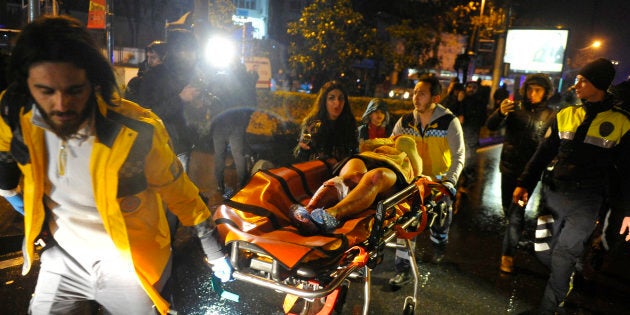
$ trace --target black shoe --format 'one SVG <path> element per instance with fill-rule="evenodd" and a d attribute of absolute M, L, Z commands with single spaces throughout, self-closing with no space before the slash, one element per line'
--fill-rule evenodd
<path fill-rule="evenodd" d="M 434 264 L 439 264 L 444 259 L 445 255 L 446 244 L 436 245 L 434 243 L 433 248 L 433 255 L 430 261 Z"/>
<path fill-rule="evenodd" d="M 404 271 L 396 274 L 393 278 L 389 279 L 389 285 L 390 285 L 392 289 L 398 289 L 412 281 L 412 278 L 409 272 L 410 271 Z"/>

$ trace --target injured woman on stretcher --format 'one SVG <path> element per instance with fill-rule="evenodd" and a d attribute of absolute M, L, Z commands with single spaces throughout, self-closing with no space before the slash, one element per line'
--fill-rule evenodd
<path fill-rule="evenodd" d="M 422 174 L 422 161 L 417 151 L 414 139 L 409 136 L 400 136 L 393 138 L 378 138 L 365 141 L 361 144 L 360 153 L 339 162 L 336 167 L 340 171 L 332 173 L 338 175 L 324 182 L 314 194 L 305 207 L 297 203 L 291 206 L 289 216 L 302 234 L 308 235 L 333 232 L 339 225 L 342 220 L 357 214 L 367 209 L 376 201 L 387 197 L 412 183 L 416 178 Z"/>

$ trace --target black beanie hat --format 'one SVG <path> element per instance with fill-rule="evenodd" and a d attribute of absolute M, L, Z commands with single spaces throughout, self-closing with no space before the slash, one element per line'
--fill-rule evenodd
<path fill-rule="evenodd" d="M 597 88 L 600 90 L 607 90 L 614 78 L 615 74 L 615 70 L 613 64 L 608 60 L 603 58 L 599 58 L 589 63 L 582 68 L 579 72 L 579 74 L 586 78 L 589 81 Z"/>

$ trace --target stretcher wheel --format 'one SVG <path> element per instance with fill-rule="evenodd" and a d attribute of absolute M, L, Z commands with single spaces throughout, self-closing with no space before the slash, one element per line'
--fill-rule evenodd
<path fill-rule="evenodd" d="M 403 314 L 406 315 L 411 315 L 415 314 L 415 303 L 411 298 L 410 300 L 409 298 L 405 300 L 405 304 L 403 310 Z"/>
<path fill-rule="evenodd" d="M 334 310 L 335 314 L 341 314 L 346 301 L 347 294 L 348 290 L 348 286 L 347 284 L 343 284 L 338 288 L 340 289 L 338 297 L 334 307 Z"/>

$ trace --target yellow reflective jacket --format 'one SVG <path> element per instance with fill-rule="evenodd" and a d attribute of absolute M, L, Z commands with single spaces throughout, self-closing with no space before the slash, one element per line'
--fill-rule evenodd
<path fill-rule="evenodd" d="M 413 136 L 417 146 L 417 150 L 422 160 L 423 170 L 423 174 L 436 178 L 440 177 L 444 181 L 449 181 L 455 185 L 458 181 L 460 174 L 464 167 L 465 151 L 462 128 L 459 121 L 452 112 L 441 105 L 437 105 L 432 116 L 431 121 L 424 130 L 415 120 L 413 112 L 403 115 L 397 122 L 392 131 L 392 136 L 403 135 L 408 135 Z"/>
<path fill-rule="evenodd" d="M 90 160 L 90 169 L 96 206 L 101 216 L 105 229 L 123 258 L 133 262 L 139 280 L 161 314 L 168 312 L 169 304 L 153 286 L 160 278 L 169 260 L 171 253 L 170 235 L 163 205 L 163 200 L 172 212 L 176 214 L 183 225 L 192 226 L 204 222 L 211 214 L 199 196 L 197 188 L 189 179 L 171 148 L 167 132 L 158 117 L 150 111 L 126 100 L 116 99 L 113 106 L 105 103 L 101 98 L 97 97 L 98 110 L 95 114 L 96 138 Z M 33 113 L 30 104 L 21 107 L 10 124 L 5 112 L 0 123 L 0 165 L 0 188 L 16 188 L 6 186 L 19 181 L 8 174 L 23 175 L 24 218 L 23 275 L 29 272 L 34 256 L 34 244 L 44 225 L 46 213 L 43 200 L 45 192 L 47 155 L 43 129 L 30 123 Z M 20 172 L 11 172 L 16 161 Z"/>
<path fill-rule="evenodd" d="M 614 107 L 611 99 L 608 97 L 601 102 L 566 107 L 558 112 L 555 119 L 551 124 L 546 136 L 518 179 L 518 185 L 524 187 L 534 187 L 544 170 L 546 170 L 543 182 L 550 181 L 569 183 L 566 187 L 578 185 L 582 187 L 590 186 L 605 187 L 612 171 L 619 174 L 624 180 L 624 185 L 630 174 L 627 161 L 630 151 L 630 123 L 629 114 L 621 108 Z"/>

